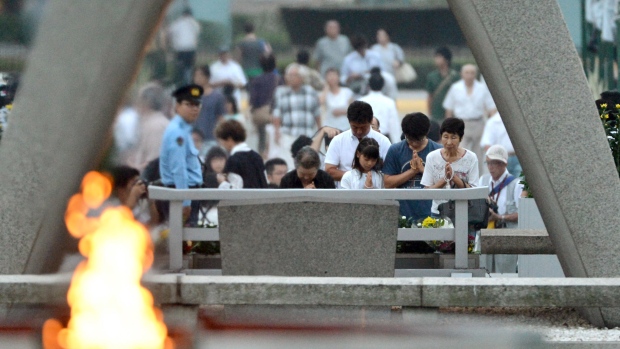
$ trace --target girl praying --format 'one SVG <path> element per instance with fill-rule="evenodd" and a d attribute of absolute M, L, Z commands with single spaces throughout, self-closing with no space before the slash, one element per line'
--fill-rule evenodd
<path fill-rule="evenodd" d="M 380 156 L 379 145 L 377 141 L 371 138 L 363 138 L 360 142 L 356 150 L 353 162 L 352 169 L 344 174 L 341 180 L 341 189 L 379 189 L 384 188 L 383 175 L 380 171 L 383 165 L 383 161 Z"/>

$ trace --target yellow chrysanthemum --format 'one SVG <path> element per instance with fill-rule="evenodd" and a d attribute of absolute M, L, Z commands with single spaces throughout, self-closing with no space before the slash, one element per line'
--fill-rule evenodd
<path fill-rule="evenodd" d="M 608 108 L 607 107 L 607 104 L 605 103 L 603 104 L 601 104 L 601 108 L 604 109 Z"/>
<path fill-rule="evenodd" d="M 616 109 L 620 109 L 620 104 L 616 104 L 615 107 Z"/>
<path fill-rule="evenodd" d="M 13 107 L 13 105 L 11 104 L 7 104 L 9 105 L 6 105 L 7 110 L 11 111 Z"/>
<path fill-rule="evenodd" d="M 435 223 L 436 223 L 436 219 L 433 219 L 432 217 L 428 217 L 422 222 L 422 226 L 426 228 L 430 228 L 434 227 Z"/>

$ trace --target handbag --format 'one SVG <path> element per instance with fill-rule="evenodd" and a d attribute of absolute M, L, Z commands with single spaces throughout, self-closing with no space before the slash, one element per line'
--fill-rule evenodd
<path fill-rule="evenodd" d="M 271 108 L 271 104 L 267 104 L 258 108 L 256 108 L 251 111 L 251 115 L 252 121 L 256 126 L 261 126 L 266 125 L 272 122 Z"/>
<path fill-rule="evenodd" d="M 475 230 L 478 230 L 487 227 L 490 214 L 489 210 L 491 202 L 487 197 L 482 199 L 478 199 L 468 200 L 468 224 L 473 226 Z M 451 200 L 438 206 L 438 208 L 441 216 L 449 218 L 455 223 L 455 200 Z"/>
<path fill-rule="evenodd" d="M 395 78 L 398 83 L 408 83 L 414 81 L 417 77 L 417 73 L 410 63 L 406 63 L 408 62 L 403 62 L 394 72 Z"/>

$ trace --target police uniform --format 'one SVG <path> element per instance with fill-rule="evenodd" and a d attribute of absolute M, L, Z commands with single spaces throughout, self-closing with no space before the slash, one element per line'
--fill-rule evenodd
<path fill-rule="evenodd" d="M 171 121 L 165 130 L 161 146 L 159 167 L 162 181 L 165 186 L 179 189 L 198 188 L 202 186 L 203 180 L 200 162 L 198 156 L 199 152 L 195 147 L 191 135 L 193 125 L 185 121 L 178 113 Z M 200 103 L 200 99 L 204 90 L 199 85 L 188 85 L 178 89 L 172 94 L 178 102 L 186 100 L 195 103 Z M 192 202 L 189 200 L 185 200 L 182 206 L 192 206 L 192 212 L 190 216 L 190 223 L 196 223 L 198 212 L 198 202 Z"/>

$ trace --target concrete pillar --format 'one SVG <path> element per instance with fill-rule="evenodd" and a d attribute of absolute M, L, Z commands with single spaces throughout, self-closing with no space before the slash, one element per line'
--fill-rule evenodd
<path fill-rule="evenodd" d="M 71 241 L 65 231 L 63 218 L 68 198 L 78 190 L 82 176 L 89 170 L 94 168 L 103 154 L 117 108 L 127 88 L 133 80 L 142 57 L 144 47 L 160 21 L 169 0 L 95 0 L 83 1 L 56 0 L 47 2 L 45 12 L 23 76 L 8 129 L 0 147 L 0 274 L 38 273 L 53 271 L 59 264 L 66 244 Z"/>
<path fill-rule="evenodd" d="M 521 162 L 565 274 L 569 277 L 617 277 L 620 272 L 620 261 L 617 257 L 617 248 L 620 244 L 620 236 L 617 231 L 620 221 L 620 183 L 580 60 L 556 0 L 523 0 L 501 1 L 471 0 L 447 0 L 471 48 L 493 96 Z M 590 308 L 581 310 L 594 325 L 613 327 L 620 325 L 620 313 L 617 308 Z"/>

